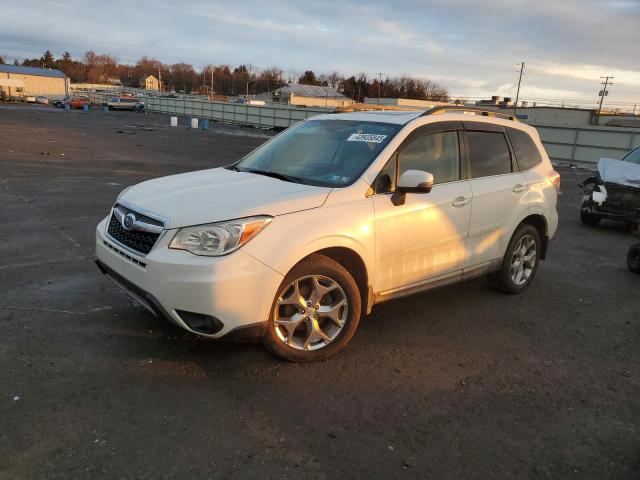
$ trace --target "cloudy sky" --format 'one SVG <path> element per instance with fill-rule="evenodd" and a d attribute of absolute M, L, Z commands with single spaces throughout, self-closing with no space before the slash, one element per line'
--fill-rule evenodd
<path fill-rule="evenodd" d="M 286 72 L 299 72 L 308 68 L 318 72 L 366 73 L 405 74 L 437 80 L 458 96 L 481 97 L 495 94 L 515 96 L 518 62 L 527 62 L 521 97 L 596 101 L 601 74 L 615 75 L 608 102 L 640 102 L 640 0 L 410 0 L 268 1 L 188 1 L 24 0 L 4 5 L 0 22 L 0 54 L 12 59 L 39 56 L 48 48 L 58 57 L 66 50 L 78 58 L 87 50 L 112 54 L 122 62 L 132 62 L 146 54 L 167 63 L 188 62 L 199 68 L 209 63 L 250 64 L 262 69 L 276 64 Z"/>

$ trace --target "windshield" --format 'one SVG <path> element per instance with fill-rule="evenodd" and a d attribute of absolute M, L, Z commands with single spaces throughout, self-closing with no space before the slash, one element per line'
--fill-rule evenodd
<path fill-rule="evenodd" d="M 637 147 L 626 155 L 622 160 L 628 162 L 634 163 L 636 164 L 640 164 L 640 147 Z"/>
<path fill-rule="evenodd" d="M 345 120 L 314 120 L 301 123 L 287 130 L 251 153 L 234 166 L 238 171 L 252 171 L 311 185 L 338 187 L 344 187 L 354 182 L 372 162 L 398 131 L 401 126 L 391 124 Z"/>

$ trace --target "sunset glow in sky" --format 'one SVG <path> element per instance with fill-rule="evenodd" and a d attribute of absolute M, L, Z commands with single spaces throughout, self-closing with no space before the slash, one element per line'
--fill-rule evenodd
<path fill-rule="evenodd" d="M 408 74 L 437 80 L 453 94 L 474 97 L 486 97 L 493 94 L 515 96 L 518 63 L 524 60 L 527 65 L 521 97 L 538 98 L 596 100 L 601 74 L 616 76 L 608 102 L 640 102 L 640 0 L 591 0 L 535 1 L 509 0 L 357 1 L 301 2 L 297 1 L 263 2 L 256 0 L 237 2 L 139 0 L 135 1 L 26 0 L 4 6 L 0 34 L 0 53 L 9 59 L 39 56 L 48 48 L 58 57 L 66 50 L 78 58 L 87 50 L 113 54 L 120 62 L 133 62 L 142 55 L 152 56 L 166 63 L 188 62 L 199 68 L 209 63 L 252 64 L 259 68 L 277 65 L 286 72 L 299 72 L 308 68 L 318 73 L 336 70 L 345 74 L 383 72 L 388 75 Z"/>

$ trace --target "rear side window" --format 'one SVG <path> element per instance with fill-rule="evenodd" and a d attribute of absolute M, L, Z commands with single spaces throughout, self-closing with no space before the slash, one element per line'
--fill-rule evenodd
<path fill-rule="evenodd" d="M 470 157 L 470 163 L 471 177 L 475 178 L 512 173 L 510 151 L 506 139 L 502 132 L 468 131 L 466 133 Z"/>
<path fill-rule="evenodd" d="M 526 132 L 512 128 L 508 128 L 507 130 L 516 158 L 517 163 L 521 171 L 528 170 L 542 161 L 542 158 L 538 149 L 531 137 Z"/>

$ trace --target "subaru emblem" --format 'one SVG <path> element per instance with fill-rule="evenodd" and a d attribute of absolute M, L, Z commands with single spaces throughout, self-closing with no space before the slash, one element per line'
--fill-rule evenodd
<path fill-rule="evenodd" d="M 136 221 L 136 216 L 132 213 L 128 213 L 123 219 L 122 224 L 123 228 L 128 231 L 132 230 L 134 226 Z"/>

